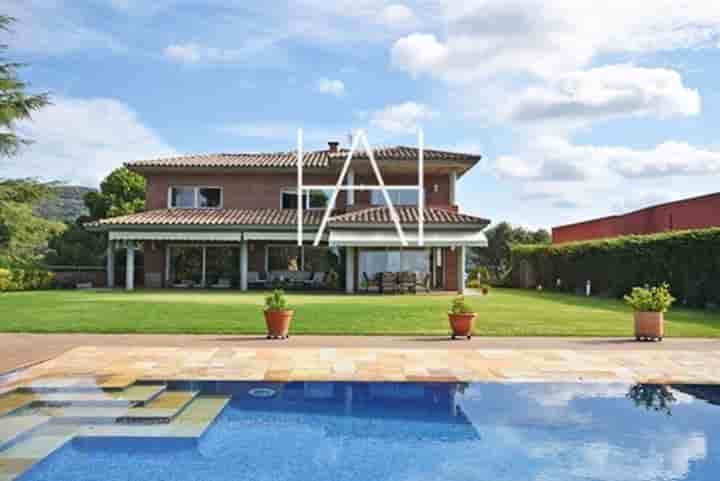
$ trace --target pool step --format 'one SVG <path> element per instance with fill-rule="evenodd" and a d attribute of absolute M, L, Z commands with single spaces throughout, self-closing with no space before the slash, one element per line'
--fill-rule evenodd
<path fill-rule="evenodd" d="M 180 413 L 168 423 L 164 424 L 145 425 L 135 424 L 116 424 L 89 426 L 82 428 L 78 435 L 88 437 L 137 437 L 200 438 L 231 399 L 227 396 L 211 395 L 198 395 L 192 399 Z"/>
<path fill-rule="evenodd" d="M 22 408 L 29 406 L 35 398 L 35 395 L 32 393 L 16 391 L 13 391 L 0 397 L 0 417 L 11 413 Z"/>
<path fill-rule="evenodd" d="M 51 454 L 73 438 L 74 434 L 60 434 L 58 435 L 34 435 L 20 441 L 12 445 L 8 448 L 0 452 L 0 481 L 12 480 L 20 476 L 31 467 Z"/>
<path fill-rule="evenodd" d="M 31 432 L 48 422 L 49 418 L 44 416 L 28 415 L 30 416 L 12 416 L 2 420 L 0 431 L 0 452 L 15 441 L 22 436 Z"/>
<path fill-rule="evenodd" d="M 21 389 L 33 392 L 79 392 L 96 391 L 100 389 L 127 389 L 135 384 L 136 378 L 124 375 L 106 375 L 108 376 L 86 377 L 64 377 L 35 379 L 25 384 Z"/>
<path fill-rule="evenodd" d="M 68 392 L 63 391 L 57 392 L 51 392 L 37 393 L 32 405 L 45 405 L 49 406 L 58 405 L 87 406 L 112 406 L 127 407 L 138 404 L 145 404 L 151 402 L 166 391 L 166 385 L 134 385 L 122 390 L 101 390 L 81 392 L 74 391 Z"/>
<path fill-rule="evenodd" d="M 33 413 L 44 416 L 50 417 L 52 423 L 61 423 L 82 424 L 86 423 L 93 424 L 107 424 L 116 422 L 117 419 L 126 415 L 129 409 L 124 406 L 39 406 L 33 408 Z"/>
<path fill-rule="evenodd" d="M 127 423 L 146 423 L 150 422 L 163 423 L 168 423 L 178 415 L 196 398 L 199 393 L 195 391 L 166 391 L 161 394 L 142 407 L 135 407 L 128 410 L 127 415 L 118 419 L 118 422 Z"/>

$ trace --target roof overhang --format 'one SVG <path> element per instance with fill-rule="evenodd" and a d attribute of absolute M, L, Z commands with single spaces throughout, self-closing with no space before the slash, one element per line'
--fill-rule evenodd
<path fill-rule="evenodd" d="M 396 232 L 387 230 L 369 230 L 363 229 L 349 230 L 330 230 L 329 243 L 332 246 L 359 247 L 401 247 L 401 242 Z M 487 247 L 488 243 L 485 235 L 482 231 L 474 230 L 445 229 L 436 231 L 424 231 L 424 245 L 430 247 L 466 246 L 471 247 Z M 419 245 L 417 232 L 406 231 L 405 236 L 409 247 L 417 246 Z"/>
<path fill-rule="evenodd" d="M 146 240 L 169 241 L 196 241 L 219 242 L 239 242 L 244 240 L 263 241 L 297 241 L 297 232 L 288 230 L 284 231 L 270 230 L 240 231 L 201 231 L 197 230 L 191 231 L 144 229 L 135 229 L 131 230 L 109 230 L 109 241 L 126 241 L 131 240 L 135 241 Z M 308 242 L 314 241 L 316 233 L 306 232 L 303 235 L 303 241 Z M 321 240 L 327 241 L 328 237 L 326 233 Z"/>

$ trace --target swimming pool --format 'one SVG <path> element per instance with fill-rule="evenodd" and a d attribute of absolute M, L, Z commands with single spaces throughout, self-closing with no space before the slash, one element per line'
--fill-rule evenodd
<path fill-rule="evenodd" d="M 711 386 L 595 384 L 405 383 L 276 383 L 172 382 L 164 385 L 163 394 L 192 393 L 192 399 L 172 413 L 172 402 L 141 408 L 131 416 L 103 415 L 86 394 L 84 408 L 76 409 L 71 400 L 55 398 L 56 406 L 28 405 L 0 418 L 0 432 L 11 418 L 52 417 L 50 421 L 0 447 L 0 473 L 23 455 L 34 452 L 47 455 L 19 474 L 20 481 L 188 481 L 233 480 L 273 481 L 490 480 L 494 481 L 549 480 L 665 481 L 670 480 L 717 481 L 720 477 L 720 406 L 720 388 Z M 152 387 L 135 391 L 135 397 L 152 396 Z M 57 445 L 46 454 L 40 447 L 44 442 Z M 198 411 L 193 405 L 205 402 L 207 409 Z M 194 430 L 187 427 L 194 408 Z M 167 409 L 167 418 L 161 418 L 159 409 Z M 156 417 L 145 415 L 154 408 Z"/>

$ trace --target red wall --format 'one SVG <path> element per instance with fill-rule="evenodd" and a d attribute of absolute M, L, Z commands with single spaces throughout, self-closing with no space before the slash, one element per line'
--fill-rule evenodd
<path fill-rule="evenodd" d="M 694 229 L 720 226 L 720 193 L 658 205 L 623 215 L 608 217 L 564 226 L 554 227 L 552 231 L 552 239 L 554 244 L 576 241 L 614 237 L 633 234 L 649 234 L 667 231 Z"/>

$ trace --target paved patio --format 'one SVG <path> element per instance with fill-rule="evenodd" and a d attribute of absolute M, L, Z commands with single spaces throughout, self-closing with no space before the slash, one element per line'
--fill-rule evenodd
<path fill-rule="evenodd" d="M 80 383 L 106 388 L 124 387 L 138 381 L 190 380 L 275 381 L 425 381 L 450 382 L 491 381 L 514 382 L 575 382 L 680 383 L 713 384 L 720 383 L 720 350 L 704 350 L 649 349 L 638 346 L 621 349 L 577 349 L 559 348 L 515 349 L 471 347 L 455 348 L 411 349 L 324 347 L 313 349 L 291 347 L 286 344 L 273 343 L 274 348 L 263 342 L 261 347 L 252 348 L 231 346 L 199 347 L 161 347 L 91 346 L 76 348 L 54 359 L 31 367 L 8 379 L 0 392 L 23 385 L 65 387 L 72 387 Z"/>
<path fill-rule="evenodd" d="M 684 338 L 667 338 L 661 343 L 638 343 L 629 338 L 541 337 L 476 337 L 471 340 L 451 341 L 446 337 L 430 336 L 295 336 L 284 342 L 268 342 L 264 336 L 208 335 L 153 335 L 93 334 L 26 334 L 0 333 L 0 344 L 2 351 L 0 358 L 0 373 L 12 370 L 56 357 L 71 349 L 83 346 L 183 347 L 188 348 L 266 348 L 280 349 L 295 348 L 299 349 L 342 348 L 447 350 L 460 351 L 482 349 L 486 350 L 503 349 L 525 350 L 634 351 L 640 352 L 655 351 L 688 351 L 697 352 L 720 351 L 720 339 Z"/>

